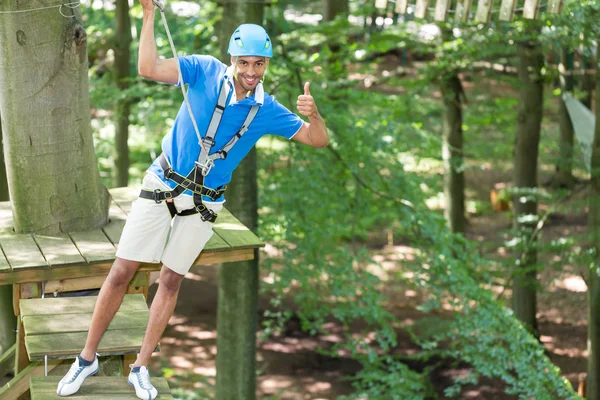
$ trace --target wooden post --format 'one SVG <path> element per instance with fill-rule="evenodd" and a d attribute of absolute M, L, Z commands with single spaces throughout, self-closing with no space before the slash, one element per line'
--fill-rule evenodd
<path fill-rule="evenodd" d="M 523 11 L 523 17 L 527 19 L 536 19 L 538 15 L 539 7 L 539 0 L 525 0 L 525 3 Z"/>
<path fill-rule="evenodd" d="M 448 13 L 449 8 L 451 3 L 451 0 L 437 0 L 436 5 L 435 11 L 435 15 L 434 17 L 436 21 L 446 21 Z"/>
<path fill-rule="evenodd" d="M 515 0 L 502 0 L 502 2 L 500 10 L 499 20 L 504 21 L 512 21 L 516 7 L 517 1 Z"/>
<path fill-rule="evenodd" d="M 15 363 L 15 375 L 23 371 L 30 363 L 25 345 L 25 330 L 22 323 L 21 317 L 19 315 L 18 319 L 17 330 L 18 328 L 17 339 L 17 343 Z"/>
<path fill-rule="evenodd" d="M 417 0 L 415 11 L 414 16 L 415 14 L 415 18 L 425 18 L 427 14 L 429 4 L 429 0 Z"/>
<path fill-rule="evenodd" d="M 472 6 L 473 0 L 458 0 L 456 8 L 456 12 L 455 21 L 458 22 L 467 22 L 469 19 L 470 14 Z"/>
<path fill-rule="evenodd" d="M 549 13 L 558 14 L 562 11 L 563 0 L 548 0 L 547 11 Z"/>
<path fill-rule="evenodd" d="M 408 4 L 408 0 L 396 0 L 395 11 L 396 13 L 401 14 L 406 14 L 407 4 Z"/>
<path fill-rule="evenodd" d="M 492 8 L 493 4 L 493 0 L 479 0 L 477 10 L 476 9 L 475 21 L 479 23 L 487 23 L 490 21 Z"/>
<path fill-rule="evenodd" d="M 385 10 L 387 7 L 388 0 L 376 0 L 375 2 L 375 6 L 376 8 Z"/>

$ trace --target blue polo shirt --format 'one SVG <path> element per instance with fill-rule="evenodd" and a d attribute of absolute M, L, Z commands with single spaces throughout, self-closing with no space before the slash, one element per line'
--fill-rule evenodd
<path fill-rule="evenodd" d="M 214 166 L 205 179 L 205 187 L 217 188 L 230 182 L 234 170 L 262 136 L 269 134 L 291 139 L 303 125 L 303 121 L 296 115 L 280 104 L 271 96 L 265 93 L 260 82 L 253 95 L 237 102 L 233 82 L 233 70 L 212 56 L 194 55 L 179 58 L 183 81 L 188 85 L 188 96 L 201 136 L 204 137 L 215 108 L 223 79 L 228 81 L 231 89 L 227 105 L 215 137 L 215 144 L 211 149 L 210 154 L 220 150 L 239 130 L 252 106 L 259 105 L 259 110 L 249 128 L 228 153 L 225 160 L 215 160 Z M 182 103 L 172 128 L 162 140 L 162 150 L 174 170 L 180 175 L 187 176 L 192 170 L 200 152 L 200 146 L 186 104 Z M 156 159 L 146 172 L 154 174 L 173 190 L 176 182 L 165 180 L 160 163 Z M 224 202 L 222 196 L 215 202 Z M 204 197 L 205 202 L 212 202 L 209 198 Z"/>

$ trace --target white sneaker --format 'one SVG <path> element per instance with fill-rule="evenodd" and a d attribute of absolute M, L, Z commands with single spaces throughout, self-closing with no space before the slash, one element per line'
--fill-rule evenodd
<path fill-rule="evenodd" d="M 60 396 L 69 396 L 77 392 L 86 378 L 98 372 L 98 358 L 96 354 L 92 364 L 88 366 L 84 366 L 80 365 L 78 356 L 65 376 L 60 380 L 57 390 L 57 394 Z"/>
<path fill-rule="evenodd" d="M 158 395 L 156 388 L 151 384 L 150 379 L 149 373 L 147 367 L 141 365 L 139 372 L 135 373 L 132 371 L 130 372 L 128 380 L 129 384 L 134 387 L 136 392 L 136 396 L 140 399 L 145 400 L 154 400 Z M 133 364 L 129 367 L 133 368 Z"/>

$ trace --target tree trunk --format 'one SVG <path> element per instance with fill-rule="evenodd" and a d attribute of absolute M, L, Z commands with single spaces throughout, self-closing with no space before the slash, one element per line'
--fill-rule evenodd
<path fill-rule="evenodd" d="M 119 89 L 122 94 L 126 92 L 129 87 L 130 69 L 130 48 L 132 40 L 131 31 L 131 22 L 129 12 L 129 4 L 128 0 L 116 0 L 115 20 L 116 18 L 115 43 L 115 78 Z M 129 154 L 128 143 L 131 102 L 127 96 L 121 95 L 116 104 L 117 114 L 115 141 L 115 183 L 117 187 L 123 187 L 128 185 L 129 171 Z"/>
<path fill-rule="evenodd" d="M 334 20 L 336 16 L 349 13 L 349 7 L 348 0 L 324 0 L 324 21 L 330 21 Z"/>
<path fill-rule="evenodd" d="M 573 162 L 574 134 L 574 129 L 564 100 L 561 100 L 559 112 L 560 124 L 559 159 L 556 166 L 556 174 L 553 181 L 554 185 L 560 187 L 571 187 L 574 182 L 574 178 L 572 174 Z M 561 60 L 561 64 L 567 72 L 572 72 L 573 68 L 573 53 L 563 48 L 560 56 Z M 562 92 L 572 92 L 574 87 L 574 80 L 572 74 L 566 74 L 560 78 Z"/>
<path fill-rule="evenodd" d="M 463 122 L 462 109 L 462 98 L 464 91 L 457 71 L 445 71 L 445 75 L 441 79 L 441 91 L 444 105 L 443 126 L 443 145 L 442 154 L 444 162 L 444 189 L 446 204 L 444 215 L 449 229 L 454 233 L 464 233 L 466 228 L 465 205 L 465 181 L 463 169 L 463 137 L 462 126 Z M 444 42 L 453 40 L 452 32 L 447 29 L 441 28 Z"/>
<path fill-rule="evenodd" d="M 9 194 L 7 178 L 5 161 L 4 156 L 4 152 L 1 145 L 0 146 L 0 162 L 0 201 L 9 201 Z M 3 135 L 1 113 L 0 116 L 0 143 L 4 143 Z"/>
<path fill-rule="evenodd" d="M 90 126 L 86 37 L 79 8 L 54 7 L 43 10 L 18 13 L 0 14 L 0 112 L 3 119 L 5 160 L 16 231 L 49 234 L 100 227 L 108 222 L 108 193 L 100 181 Z M 0 1 L 0 12 L 31 9 L 31 4 L 14 0 Z M 55 2 L 40 0 L 37 7 L 56 6 Z M 66 19 L 60 12 L 73 17 Z"/>
<path fill-rule="evenodd" d="M 15 343 L 16 337 L 14 330 L 16 327 L 16 318 L 13 311 L 12 290 L 12 285 L 0 286 L 0 356 Z M 6 177 L 6 170 L 4 162 L 4 155 L 2 151 L 0 151 L 0 201 L 5 201 L 9 200 L 8 191 L 8 187 Z M 0 117 L 0 143 L 2 140 L 2 121 Z M 2 373 L 0 371 L 0 377 L 2 377 Z M 3 368 L 0 365 L 0 370 Z"/>
<path fill-rule="evenodd" d="M 600 400 L 600 281 L 600 270 L 595 266 L 590 268 L 587 281 L 588 289 L 588 361 L 587 400 Z M 591 172 L 589 203 L 589 230 L 592 242 L 596 252 L 595 263 L 600 262 L 600 123 L 595 125 L 594 139 L 592 147 Z M 600 80 L 596 79 L 596 104 L 600 104 Z M 600 72 L 600 53 L 596 63 L 596 77 Z M 600 107 L 596 107 L 595 113 L 596 121 L 600 121 Z"/>
<path fill-rule="evenodd" d="M 543 79 L 541 72 L 544 61 L 540 46 L 534 42 L 527 42 L 518 44 L 517 51 L 520 61 L 519 70 L 520 94 L 514 154 L 514 161 L 513 182 L 517 190 L 537 189 L 537 165 L 543 107 Z M 520 321 L 537 336 L 536 303 L 536 285 L 537 273 L 536 269 L 537 253 L 534 247 L 523 244 L 530 240 L 537 221 L 530 222 L 522 221 L 525 216 L 537 216 L 537 198 L 518 193 L 513 202 L 515 219 L 514 223 L 521 240 L 522 245 L 516 255 L 517 259 L 513 279 L 513 310 Z"/>
<path fill-rule="evenodd" d="M 462 100 L 463 88 L 457 73 L 453 73 L 444 79 L 441 85 L 441 90 L 444 104 L 443 141 L 444 179 L 444 190 L 446 202 L 445 215 L 448 226 L 453 233 L 464 233 L 466 225 L 465 210 L 465 181 L 463 167 Z"/>
<path fill-rule="evenodd" d="M 218 285 L 217 350 L 217 375 L 216 400 L 254 400 L 256 396 L 256 334 L 258 322 L 258 299 L 259 281 L 257 251 L 254 260 L 220 265 Z M 239 220 L 255 232 L 258 224 L 257 205 L 257 160 L 256 149 L 252 149 L 234 173 L 226 194 L 227 198 L 227 207 Z M 262 24 L 264 9 L 263 3 L 246 2 L 242 0 L 224 2 L 222 14 L 228 17 L 221 20 L 220 31 L 222 60 L 226 63 L 230 64 L 230 57 L 227 53 L 227 45 L 232 32 L 242 23 L 251 23 Z"/>
<path fill-rule="evenodd" d="M 581 89 L 583 93 L 581 100 L 586 107 L 591 110 L 592 108 L 592 102 L 594 87 L 596 86 L 596 82 L 595 75 L 585 72 L 581 81 Z M 594 68 L 594 62 L 584 55 L 582 57 L 582 68 L 586 71 L 589 69 Z"/>

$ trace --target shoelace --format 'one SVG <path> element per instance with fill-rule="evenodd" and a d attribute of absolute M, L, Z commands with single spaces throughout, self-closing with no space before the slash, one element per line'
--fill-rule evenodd
<path fill-rule="evenodd" d="M 79 361 L 75 361 L 71 366 L 68 372 L 65 376 L 64 381 L 70 383 L 72 383 L 75 379 L 78 374 L 82 370 L 86 367 L 82 366 L 79 366 Z"/>
<path fill-rule="evenodd" d="M 144 368 L 140 368 L 140 371 L 137 373 L 140 378 L 141 387 L 146 390 L 150 390 L 154 388 L 153 387 L 150 381 L 148 370 Z"/>

